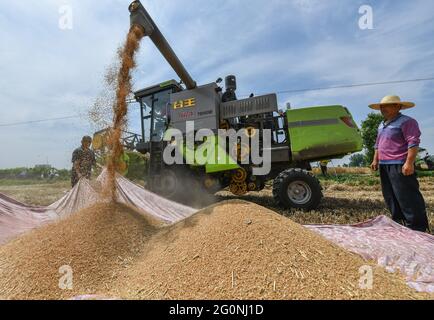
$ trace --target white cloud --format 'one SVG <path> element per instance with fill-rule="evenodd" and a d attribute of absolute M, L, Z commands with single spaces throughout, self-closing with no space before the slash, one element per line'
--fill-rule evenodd
<path fill-rule="evenodd" d="M 430 0 L 396 4 L 393 0 L 374 5 L 375 30 L 362 31 L 357 29 L 358 4 L 339 1 L 288 1 L 284 0 L 268 1 L 254 0 L 207 2 L 197 0 L 183 1 L 178 0 L 152 1 L 143 0 L 144 4 L 193 77 L 200 83 L 206 83 L 229 74 L 237 74 L 240 94 L 246 94 L 331 85 L 412 78 L 434 75 L 434 45 L 431 40 L 434 27 L 433 11 L 434 5 Z M 88 0 L 46 0 L 30 6 L 25 2 L 17 1 L 0 4 L 0 36 L 2 40 L 0 51 L 0 123 L 14 122 L 83 113 L 101 91 L 104 70 L 113 60 L 117 47 L 124 39 L 128 26 L 128 0 L 109 0 L 99 3 Z M 39 154 L 44 154 L 57 166 L 69 166 L 69 154 L 83 135 L 91 130 L 85 121 L 80 124 L 76 121 L 70 124 L 63 122 L 51 125 L 44 124 L 24 127 L 0 127 L 0 140 L 8 157 L 0 157 L 0 167 L 13 166 L 24 163 L 30 165 L 40 162 Z M 412 83 L 403 85 L 393 85 L 279 95 L 279 102 L 291 101 L 294 106 L 326 104 L 347 104 L 359 122 L 368 113 L 367 104 L 391 92 L 417 102 L 418 108 L 408 113 L 420 119 L 426 141 L 434 141 L 433 122 L 423 120 L 432 117 L 432 83 Z M 138 67 L 134 75 L 135 89 L 177 77 L 149 40 L 145 39 L 138 57 Z M 58 30 L 58 6 L 66 3 L 70 4 L 74 14 L 74 26 L 72 31 Z"/>

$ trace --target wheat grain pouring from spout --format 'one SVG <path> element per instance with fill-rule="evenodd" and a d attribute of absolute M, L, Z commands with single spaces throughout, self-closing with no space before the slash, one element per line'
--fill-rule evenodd
<path fill-rule="evenodd" d="M 126 118 L 128 107 L 126 100 L 132 90 L 131 78 L 131 74 L 136 65 L 135 60 L 135 55 L 139 49 L 140 45 L 140 41 L 145 35 L 143 28 L 139 26 L 135 25 L 131 27 L 124 45 L 118 52 L 121 62 L 117 80 L 118 85 L 116 91 L 116 100 L 113 106 L 113 118 L 112 131 L 110 137 L 110 141 L 109 145 L 110 149 L 107 165 L 108 173 L 108 178 L 104 189 L 105 193 L 109 195 L 113 201 L 116 201 L 116 183 L 115 185 L 116 170 L 118 163 L 123 151 L 123 147 L 121 140 L 122 131 L 125 127 L 126 123 Z"/>

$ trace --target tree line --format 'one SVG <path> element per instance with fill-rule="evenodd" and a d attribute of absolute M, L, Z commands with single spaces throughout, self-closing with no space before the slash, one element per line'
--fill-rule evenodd
<path fill-rule="evenodd" d="M 36 166 L 31 168 L 22 167 L 7 169 L 0 169 L 0 179 L 20 179 L 45 180 L 60 179 L 58 180 L 69 179 L 70 175 L 70 170 L 64 169 L 57 169 L 52 167 L 48 165 L 44 165 L 40 166 Z"/>

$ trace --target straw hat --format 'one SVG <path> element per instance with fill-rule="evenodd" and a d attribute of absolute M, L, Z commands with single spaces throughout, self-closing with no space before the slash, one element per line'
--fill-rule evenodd
<path fill-rule="evenodd" d="M 399 96 L 394 95 L 390 95 L 383 98 L 380 103 L 374 104 L 369 105 L 370 108 L 376 110 L 380 110 L 381 106 L 387 105 L 391 105 L 395 104 L 401 106 L 402 110 L 411 108 L 415 107 L 415 104 L 411 102 L 402 102 Z"/>

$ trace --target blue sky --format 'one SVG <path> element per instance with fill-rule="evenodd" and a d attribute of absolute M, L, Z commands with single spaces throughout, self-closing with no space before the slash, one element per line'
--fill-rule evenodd
<path fill-rule="evenodd" d="M 237 74 L 240 95 L 253 92 L 258 94 L 286 90 L 347 84 L 434 77 L 434 2 L 430 0 L 409 1 L 275 0 L 202 1 L 198 0 L 142 0 L 144 4 L 196 81 L 202 84 L 211 82 L 228 74 Z M 99 2 L 88 0 L 69 0 L 9 1 L 1 0 L 0 5 L 0 140 L 1 147 L 0 168 L 32 165 L 49 162 L 57 167 L 70 167 L 71 152 L 79 143 L 81 136 L 93 132 L 85 113 L 101 93 L 104 71 L 115 59 L 116 49 L 123 41 L 129 27 L 128 0 L 107 0 Z M 279 94 L 279 103 L 283 108 L 288 101 L 294 107 L 334 104 L 346 104 L 359 124 L 370 111 L 366 106 L 389 94 L 396 94 L 417 104 L 416 108 L 405 112 L 419 121 L 423 133 L 422 145 L 434 153 L 434 81 L 286 94 Z M 177 77 L 149 40 L 145 38 L 138 56 L 138 67 L 134 74 L 134 87 L 137 89 Z M 368 4 L 373 8 L 374 30 L 359 29 L 359 7 Z M 59 29 L 60 7 L 70 5 L 73 19 L 72 30 Z M 66 116 L 79 114 L 81 118 L 5 127 L 1 124 Z M 137 106 L 131 105 L 129 122 L 132 130 L 138 131 Z"/>

